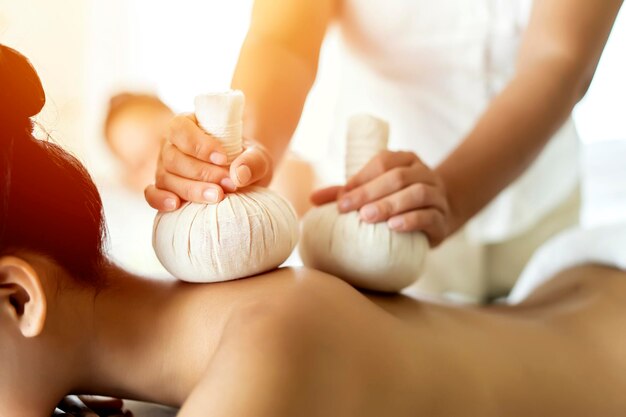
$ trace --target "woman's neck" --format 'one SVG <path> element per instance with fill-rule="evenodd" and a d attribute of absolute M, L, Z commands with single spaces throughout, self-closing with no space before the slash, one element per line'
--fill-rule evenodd
<path fill-rule="evenodd" d="M 42 333 L 36 337 L 25 338 L 18 334 L 2 334 L 3 339 L 14 342 L 5 346 L 0 355 L 11 360 L 3 363 L 3 372 L 15 376 L 1 382 L 9 384 L 0 388 L 0 416 L 17 415 L 25 417 L 39 417 L 51 412 L 63 396 L 78 389 L 84 382 L 89 380 L 92 349 L 93 322 L 92 317 L 93 306 L 89 301 L 93 292 L 69 286 L 60 291 L 55 283 L 47 288 L 47 318 Z"/>
<path fill-rule="evenodd" d="M 20 386 L 11 383 L 4 393 L 0 386 L 0 416 L 11 415 L 39 417 L 50 412 L 63 396 L 71 393 L 104 395 L 155 402 L 179 407 L 205 372 L 219 341 L 232 306 L 223 300 L 241 296 L 241 289 L 219 284 L 207 285 L 157 281 L 139 278 L 114 267 L 108 267 L 103 271 L 107 285 L 97 290 L 73 287 L 70 280 L 58 290 L 50 289 L 49 312 L 44 334 L 17 347 L 15 352 L 6 352 L 8 357 L 15 357 L 8 372 L 19 376 Z"/>
<path fill-rule="evenodd" d="M 170 322 L 173 318 L 170 306 L 175 303 L 178 284 L 174 282 L 163 282 L 139 278 L 116 268 L 110 268 L 107 272 L 107 286 L 98 292 L 92 302 L 92 339 L 89 378 L 77 389 L 82 392 L 165 403 L 176 403 L 178 399 L 176 395 L 168 396 L 173 390 L 163 390 L 163 381 L 171 381 L 178 369 L 176 361 L 179 352 L 164 340 L 164 335 L 170 332 Z"/>
<path fill-rule="evenodd" d="M 15 358 L 9 364 L 8 373 L 18 375 L 0 394 L 0 416 L 15 415 L 26 417 L 39 417 L 48 415 L 66 394 L 96 394 L 158 402 L 176 405 L 185 394 L 182 389 L 180 395 L 175 389 L 172 373 L 178 373 L 179 351 L 170 351 L 162 336 L 168 330 L 166 315 L 171 319 L 174 315 L 166 313 L 175 297 L 177 283 L 145 280 L 131 275 L 114 267 L 106 267 L 106 286 L 97 290 L 73 287 L 71 283 L 57 291 L 49 290 L 48 317 L 43 333 L 38 337 L 30 339 L 6 336 L 19 342 L 1 354 Z"/>

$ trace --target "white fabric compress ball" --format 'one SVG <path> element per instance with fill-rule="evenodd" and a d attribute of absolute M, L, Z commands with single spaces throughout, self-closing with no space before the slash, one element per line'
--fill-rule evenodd
<path fill-rule="evenodd" d="M 302 236 L 299 249 L 305 265 L 337 276 L 358 288 L 384 292 L 397 292 L 415 282 L 421 273 L 424 255 L 428 248 L 428 242 L 421 233 L 399 233 L 391 231 L 385 223 L 370 224 L 362 222 L 357 211 L 340 214 L 336 203 L 331 203 L 308 211 L 303 220 Z"/>
<path fill-rule="evenodd" d="M 296 245 L 298 236 L 298 223 L 296 215 L 290 204 L 276 193 L 261 187 L 248 187 L 225 196 L 224 200 L 217 204 L 186 203 L 179 210 L 169 213 L 159 213 L 155 220 L 153 234 L 153 246 L 158 259 L 171 274 L 181 280 L 191 282 L 219 282 L 252 276 L 276 268 L 286 260 Z M 229 91 L 224 93 L 202 95 L 195 98 L 195 114 L 201 128 L 220 142 L 230 164 L 243 151 L 242 130 L 242 119 L 245 99 L 242 91 Z"/>
<path fill-rule="evenodd" d="M 390 230 L 385 222 L 374 224 L 362 222 L 357 211 L 340 214 L 336 202 L 313 208 L 304 216 L 302 224 L 302 235 L 299 248 L 300 254 L 305 265 L 337 276 L 358 288 L 384 292 L 397 292 L 417 281 L 422 270 L 423 262 L 429 247 L 427 238 L 420 232 L 401 233 Z M 387 148 L 389 128 L 387 123 L 375 117 L 361 114 L 350 118 L 346 145 L 346 178 L 353 176 L 381 151 Z"/>
<path fill-rule="evenodd" d="M 189 282 L 218 282 L 250 276 L 276 268 L 287 259 L 298 241 L 298 225 L 296 216 L 290 204 L 273 192 L 261 187 L 248 187 L 240 192 L 228 194 L 222 202 L 213 205 L 188 203 L 175 212 L 158 214 L 154 225 L 153 244 L 156 253 L 163 266 L 178 279 Z"/>

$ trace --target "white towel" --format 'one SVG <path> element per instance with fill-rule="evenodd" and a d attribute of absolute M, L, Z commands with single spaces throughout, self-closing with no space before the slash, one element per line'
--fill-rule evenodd
<path fill-rule="evenodd" d="M 590 229 L 575 228 L 564 232 L 551 239 L 537 250 L 525 268 L 508 298 L 508 302 L 512 304 L 521 302 L 536 289 L 561 271 L 574 266 L 592 263 L 605 265 L 626 270 L 626 220 L 618 223 L 610 224 Z"/>

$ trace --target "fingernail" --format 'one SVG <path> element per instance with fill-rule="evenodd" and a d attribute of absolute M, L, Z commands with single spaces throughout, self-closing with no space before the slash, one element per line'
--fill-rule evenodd
<path fill-rule="evenodd" d="M 166 209 L 172 210 L 176 208 L 177 203 L 175 199 L 172 198 L 168 198 L 164 201 L 164 205 Z"/>
<path fill-rule="evenodd" d="M 378 210 L 376 206 L 374 205 L 367 205 L 363 207 L 362 207 L 360 211 L 361 216 L 366 220 L 374 220 L 378 215 Z"/>
<path fill-rule="evenodd" d="M 390 228 L 394 230 L 402 229 L 404 226 L 404 220 L 400 217 L 394 217 L 390 219 L 389 219 L 387 223 L 389 228 Z"/>
<path fill-rule="evenodd" d="M 216 152 L 212 152 L 209 156 L 210 161 L 214 164 L 221 165 L 223 165 L 227 163 L 227 156 L 223 154 Z"/>
<path fill-rule="evenodd" d="M 230 192 L 232 192 L 236 191 L 237 188 L 234 183 L 230 178 L 226 177 L 220 181 L 220 185 L 225 189 Z"/>
<path fill-rule="evenodd" d="M 243 185 L 246 185 L 250 180 L 252 175 L 250 169 L 245 165 L 240 165 L 236 170 L 237 178 L 239 183 Z"/>
<path fill-rule="evenodd" d="M 212 188 L 207 188 L 203 193 L 203 197 L 207 203 L 216 203 L 218 200 L 218 191 Z"/>
<path fill-rule="evenodd" d="M 352 203 L 350 199 L 348 198 L 344 198 L 340 200 L 338 204 L 340 209 L 344 211 L 347 211 L 351 209 Z"/>

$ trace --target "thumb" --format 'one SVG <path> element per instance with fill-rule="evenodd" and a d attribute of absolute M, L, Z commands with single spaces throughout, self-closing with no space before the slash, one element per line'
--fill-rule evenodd
<path fill-rule="evenodd" d="M 245 151 L 233 161 L 230 167 L 230 176 L 236 187 L 244 187 L 252 184 L 267 185 L 270 183 L 272 175 L 272 159 L 267 150 L 261 146 L 257 145 L 253 145 L 243 150 Z"/>

